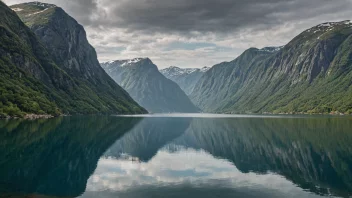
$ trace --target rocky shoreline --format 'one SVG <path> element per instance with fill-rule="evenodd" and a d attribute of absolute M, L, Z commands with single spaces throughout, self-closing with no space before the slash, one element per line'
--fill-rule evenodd
<path fill-rule="evenodd" d="M 53 118 L 54 116 L 46 114 L 41 115 L 33 114 L 26 114 L 24 117 L 24 119 L 30 119 L 28 120 L 39 119 L 46 119 Z"/>
<path fill-rule="evenodd" d="M 16 117 L 8 116 L 0 117 L 0 119 L 24 119 L 28 120 L 43 119 L 47 119 L 55 117 L 53 115 L 45 114 L 40 115 L 36 114 L 27 114 L 22 117 L 18 117 L 14 116 Z"/>

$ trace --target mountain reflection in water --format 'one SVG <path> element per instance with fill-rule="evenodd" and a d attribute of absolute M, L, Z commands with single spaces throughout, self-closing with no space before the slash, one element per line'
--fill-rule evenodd
<path fill-rule="evenodd" d="M 349 197 L 352 191 L 352 121 L 350 117 L 221 117 L 214 118 L 210 117 L 197 118 L 187 117 L 148 117 L 144 118 L 132 117 L 83 116 L 81 117 L 68 117 L 45 120 L 27 121 L 13 120 L 0 122 L 0 194 L 5 196 L 38 195 L 57 197 L 208 197 L 310 197 L 328 196 Z"/>

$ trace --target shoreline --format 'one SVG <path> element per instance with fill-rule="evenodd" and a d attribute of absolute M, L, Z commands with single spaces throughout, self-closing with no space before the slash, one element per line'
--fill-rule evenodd
<path fill-rule="evenodd" d="M 33 120 L 40 119 L 47 119 L 57 117 L 59 116 L 55 116 L 47 114 L 40 114 L 42 115 L 36 114 L 27 114 L 22 117 L 12 116 L 6 116 L 0 117 L 0 120 L 15 119 Z"/>
<path fill-rule="evenodd" d="M 328 116 L 341 117 L 345 117 L 352 116 L 352 114 L 334 113 L 302 113 L 304 112 L 298 113 L 271 113 L 267 112 L 263 113 L 209 113 L 204 112 L 200 113 L 166 113 L 144 114 L 136 114 L 132 115 L 126 114 L 125 115 L 121 114 L 112 114 L 107 116 L 127 117 L 125 116 L 130 117 L 130 116 L 134 117 L 140 117 L 138 116 L 146 117 L 158 115 L 169 115 L 182 114 L 186 115 L 188 114 L 211 115 L 209 114 L 215 115 L 222 116 L 220 115 L 226 116 L 226 115 L 231 117 L 231 115 L 236 116 L 234 115 L 243 116 Z M 73 116 L 64 114 L 55 116 L 47 114 L 37 115 L 39 114 L 26 114 L 25 116 L 21 117 L 14 117 L 8 116 L 4 117 L 0 117 L 0 120 L 16 119 L 31 120 L 44 119 L 48 119 L 58 117 L 60 117 Z M 89 114 L 85 116 L 94 115 L 102 115 L 100 114 Z M 84 114 L 77 114 L 82 116 Z"/>

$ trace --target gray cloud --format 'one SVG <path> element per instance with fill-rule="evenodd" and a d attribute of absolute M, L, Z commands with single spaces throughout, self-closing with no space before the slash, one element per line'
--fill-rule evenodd
<path fill-rule="evenodd" d="M 106 27 L 122 27 L 132 31 L 139 30 L 155 32 L 177 32 L 188 33 L 192 31 L 207 32 L 230 32 L 234 30 L 250 27 L 267 28 L 292 21 L 305 20 L 331 14 L 337 16 L 345 16 L 346 18 L 351 16 L 352 0 L 259 0 L 170 0 L 71 0 L 43 0 L 43 1 L 57 4 L 62 7 L 84 25 Z M 4 0 L 11 4 L 17 2 L 25 2 L 22 0 Z"/>
<path fill-rule="evenodd" d="M 92 16 L 96 15 L 100 15 L 99 17 L 100 19 L 103 15 L 104 17 L 103 13 L 99 13 L 98 10 L 98 4 L 96 0 L 48 0 L 44 0 L 40 2 L 42 2 L 54 4 L 61 7 L 67 12 L 71 15 L 82 24 L 87 25 L 89 25 L 93 20 L 92 21 Z M 27 0 L 2 0 L 9 5 L 27 2 L 30 2 Z"/>
<path fill-rule="evenodd" d="M 247 48 L 280 45 L 284 45 L 295 36 L 304 30 L 323 22 L 351 19 L 352 0 L 117 0 L 41 0 L 44 2 L 53 3 L 63 8 L 86 28 L 90 41 L 97 50 L 100 60 L 140 57 L 151 57 L 158 66 L 165 67 L 171 65 L 194 67 L 210 66 L 218 62 L 232 60 Z M 204 48 L 200 47 L 196 50 L 182 49 L 182 43 L 209 43 L 214 44 L 214 48 Z M 3 0 L 9 4 L 20 3 L 28 0 Z M 170 48 L 174 42 L 181 43 L 181 48 L 174 49 Z M 226 46 L 227 50 L 219 50 Z"/>
<path fill-rule="evenodd" d="M 223 33 L 250 27 L 253 28 L 268 28 L 292 21 L 304 20 L 329 14 L 338 15 L 349 17 L 352 6 L 351 0 L 260 0 L 176 0 L 121 0 L 117 2 L 113 0 L 100 0 L 100 7 L 104 10 L 103 14 L 91 20 L 91 25 L 115 27 L 124 27 L 131 31 L 140 30 L 154 32 L 175 32 L 188 33 L 192 31 L 205 32 L 216 32 Z M 83 5 L 83 7 L 91 7 L 91 3 Z M 96 11 L 100 10 L 96 6 Z"/>

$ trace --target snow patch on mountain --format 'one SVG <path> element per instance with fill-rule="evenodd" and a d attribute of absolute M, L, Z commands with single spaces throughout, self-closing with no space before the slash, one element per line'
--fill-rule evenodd
<path fill-rule="evenodd" d="M 280 51 L 284 46 L 281 46 L 277 47 L 267 47 L 260 49 L 259 50 L 259 51 L 266 52 L 270 52 L 271 53 Z"/>
<path fill-rule="evenodd" d="M 328 22 L 320 24 L 316 26 L 305 31 L 306 33 L 310 33 L 312 32 L 314 34 L 319 33 L 323 33 L 334 30 L 336 27 L 341 26 L 352 26 L 352 21 L 348 20 L 340 22 Z"/>
<path fill-rule="evenodd" d="M 34 15 L 45 12 L 45 11 L 49 9 L 50 8 L 46 8 L 40 11 L 36 12 L 26 15 L 27 17 L 30 16 Z"/>
<path fill-rule="evenodd" d="M 45 8 L 51 8 L 58 7 L 56 5 L 52 4 L 44 3 L 36 1 L 32 2 L 29 2 L 24 4 L 31 5 L 32 5 Z"/>
<path fill-rule="evenodd" d="M 139 62 L 140 61 L 144 59 L 140 58 L 135 58 L 133 59 L 127 60 L 122 64 L 121 65 L 122 67 L 125 66 L 131 65 Z"/>
<path fill-rule="evenodd" d="M 204 73 L 208 71 L 211 67 L 206 67 L 206 66 L 200 69 L 200 71 Z"/>
<path fill-rule="evenodd" d="M 12 8 L 13 11 L 18 12 L 23 11 L 23 9 L 19 8 Z"/>

